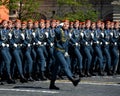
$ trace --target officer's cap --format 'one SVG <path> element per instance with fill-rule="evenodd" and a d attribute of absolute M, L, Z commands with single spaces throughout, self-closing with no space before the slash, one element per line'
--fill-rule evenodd
<path fill-rule="evenodd" d="M 22 22 L 18 19 L 16 19 L 15 23 L 20 23 Z"/>
<path fill-rule="evenodd" d="M 25 24 L 26 26 L 27 22 L 26 21 L 22 21 L 21 25 L 22 24 Z"/>
<path fill-rule="evenodd" d="M 52 21 L 51 19 L 51 22 L 55 22 L 56 24 L 57 20 L 53 19 Z"/>
<path fill-rule="evenodd" d="M 45 23 L 50 23 L 50 20 L 46 20 Z"/>
<path fill-rule="evenodd" d="M 91 22 L 91 20 L 86 20 L 85 23 Z"/>
<path fill-rule="evenodd" d="M 30 19 L 26 22 L 29 23 L 33 23 L 33 21 L 34 20 Z"/>
<path fill-rule="evenodd" d="M 38 21 L 34 21 L 34 24 L 38 24 L 39 22 Z"/>
<path fill-rule="evenodd" d="M 65 23 L 65 22 L 69 23 L 69 20 L 66 19 L 61 22 Z"/>
<path fill-rule="evenodd" d="M 45 20 L 44 19 L 40 19 L 39 23 L 45 23 Z"/>

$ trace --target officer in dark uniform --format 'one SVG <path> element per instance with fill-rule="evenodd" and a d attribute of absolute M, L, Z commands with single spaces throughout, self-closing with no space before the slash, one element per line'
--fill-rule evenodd
<path fill-rule="evenodd" d="M 92 60 L 92 51 L 91 46 L 92 48 L 91 43 L 91 41 L 92 39 L 90 27 L 91 26 L 91 22 L 92 21 L 88 20 L 84 23 L 86 24 L 86 29 L 84 31 L 84 36 L 82 40 L 82 44 L 84 45 L 83 48 L 85 56 L 84 59 L 85 68 L 86 72 L 85 72 L 87 76 L 91 76 L 90 72 L 90 68 Z"/>
<path fill-rule="evenodd" d="M 46 39 L 48 38 L 48 34 L 49 33 L 45 32 L 45 20 L 41 19 L 39 25 L 40 23 L 40 27 L 39 31 L 36 32 L 36 40 L 35 40 L 37 48 L 36 49 L 37 56 L 38 60 L 38 64 L 40 72 L 40 79 L 42 80 L 46 80 L 45 73 L 44 75 L 45 69 L 46 65 L 45 67 L 46 61 L 45 54 L 47 54 L 46 49 L 45 45 L 46 47 Z"/>
<path fill-rule="evenodd" d="M 55 31 L 55 37 L 56 35 L 55 40 L 55 53 L 54 51 L 55 56 L 56 64 L 55 62 L 54 68 L 52 74 L 52 76 L 49 88 L 52 89 L 59 90 L 59 88 L 55 86 L 56 77 L 57 75 L 59 66 L 61 66 L 65 72 L 69 80 L 72 82 L 74 86 L 77 86 L 80 80 L 81 79 L 76 79 L 76 80 L 72 77 L 73 75 L 71 72 L 70 68 L 69 70 L 68 62 L 66 60 L 66 56 L 68 56 L 68 48 L 69 32 L 68 27 L 69 29 L 69 21 L 67 20 L 65 20 L 63 24 L 63 27 L 59 28 L 61 27 L 56 28 Z"/>
<path fill-rule="evenodd" d="M 106 29 L 102 31 L 104 31 L 104 38 L 102 39 L 103 47 L 103 54 L 105 57 L 106 65 L 107 69 L 107 73 L 108 75 L 112 75 L 111 72 L 111 58 L 109 46 L 110 46 L 110 21 L 107 21 L 106 24 Z"/>
<path fill-rule="evenodd" d="M 36 46 L 35 42 L 34 39 L 35 41 L 37 31 L 39 31 L 39 22 L 38 21 L 34 21 L 33 26 L 33 31 L 32 34 L 33 40 L 32 44 L 33 42 L 32 47 L 32 52 L 31 56 L 32 54 L 33 64 L 33 79 L 37 81 L 41 80 L 40 79 L 38 75 L 39 75 L 39 69 L 37 59 Z"/>
<path fill-rule="evenodd" d="M 15 25 L 15 27 L 12 33 L 12 38 L 11 42 L 12 50 L 12 56 L 13 58 L 11 59 L 14 59 L 14 64 L 13 71 L 16 66 L 20 75 L 20 81 L 23 83 L 28 81 L 24 78 L 23 74 L 22 59 L 22 53 L 21 49 L 23 41 L 22 37 L 21 36 L 21 29 L 20 31 L 21 25 L 21 21 L 20 20 L 16 20 Z"/>
<path fill-rule="evenodd" d="M 119 59 L 119 53 L 118 46 L 119 32 L 119 23 L 117 22 L 111 22 L 111 29 L 110 36 L 111 34 L 110 38 L 111 36 L 110 41 L 110 46 L 111 44 L 110 48 L 111 52 L 111 57 L 114 59 L 110 62 L 113 62 L 111 63 L 112 69 L 112 74 L 115 75 L 117 71 Z"/>
<path fill-rule="evenodd" d="M 93 45 L 95 56 L 95 58 L 96 56 L 99 64 L 99 71 L 100 69 L 99 74 L 100 75 L 104 75 L 103 72 L 103 57 L 101 49 L 101 41 L 102 43 L 101 38 L 101 29 L 100 31 L 101 25 L 101 21 L 97 21 L 97 23 L 92 23 L 92 27 L 93 37 Z M 96 66 L 95 64 L 94 66 Z M 97 27 L 97 28 L 96 29 L 96 27 Z"/>
<path fill-rule="evenodd" d="M 71 64 L 75 66 L 77 63 L 78 66 L 79 76 L 84 76 L 83 71 L 82 73 L 83 68 L 82 61 L 82 56 L 80 50 L 80 40 L 81 42 L 80 37 L 80 30 L 78 29 L 79 27 L 79 20 L 76 20 L 74 23 L 74 29 L 72 33 L 72 38 L 70 40 L 72 44 L 72 48 L 71 46 L 72 50 L 74 50 L 74 53 L 73 54 L 75 55 L 73 60 L 75 64 L 74 65 L 73 63 Z M 76 61 L 76 62 L 75 63 L 75 61 Z"/>
<path fill-rule="evenodd" d="M 53 67 L 55 62 L 54 53 L 53 55 L 54 51 L 54 42 L 55 34 L 55 30 L 54 32 L 56 25 L 56 20 L 52 20 L 51 23 L 48 19 L 46 22 L 46 32 L 48 32 L 47 46 L 48 58 L 47 71 L 49 72 L 46 74 L 50 75 L 52 70 L 52 65 Z"/>
<path fill-rule="evenodd" d="M 7 28 L 8 26 L 8 21 L 4 20 L 3 20 L 1 24 L 2 24 L 2 28 L 0 30 L 0 44 L 1 50 L 0 50 L 2 61 L 1 60 L 2 64 L 1 62 L 2 65 L 3 63 L 2 68 L 6 67 L 7 79 L 7 83 L 15 83 L 15 82 L 12 78 L 10 68 L 11 64 L 10 66 L 11 62 L 11 58 L 12 60 L 11 55 L 9 51 L 9 48 L 10 44 L 9 46 L 10 40 L 10 39 L 8 35 L 9 32 Z M 4 75 L 5 77 L 5 74 L 1 74 Z"/>
<path fill-rule="evenodd" d="M 25 56 L 26 60 L 25 58 L 25 66 L 26 70 L 25 68 L 26 72 L 26 76 L 28 80 L 29 81 L 33 81 L 32 74 L 33 66 L 33 62 L 31 54 L 32 52 L 33 36 L 32 38 L 33 28 L 33 21 L 32 20 L 28 20 L 27 23 L 27 28 L 25 32 L 25 42 L 24 42 L 26 47 Z"/>

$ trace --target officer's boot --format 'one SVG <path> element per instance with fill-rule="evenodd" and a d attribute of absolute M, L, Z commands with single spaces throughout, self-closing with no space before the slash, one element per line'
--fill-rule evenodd
<path fill-rule="evenodd" d="M 34 81 L 30 73 L 29 74 L 28 81 Z"/>
<path fill-rule="evenodd" d="M 55 80 L 51 80 L 50 84 L 49 89 L 59 90 L 60 88 L 55 86 Z"/>
<path fill-rule="evenodd" d="M 105 75 L 103 69 L 100 69 L 99 74 L 100 76 L 104 76 Z"/>
<path fill-rule="evenodd" d="M 14 81 L 10 75 L 9 74 L 7 81 L 8 84 L 15 84 L 15 79 Z"/>
<path fill-rule="evenodd" d="M 27 79 L 22 75 L 21 74 L 20 81 L 22 83 L 28 82 L 27 81 Z"/>
<path fill-rule="evenodd" d="M 69 78 L 68 79 L 74 84 L 72 85 L 77 86 L 80 81 L 80 78 L 76 78 L 78 79 L 71 77 Z"/>
<path fill-rule="evenodd" d="M 41 72 L 40 76 L 41 74 L 40 78 L 41 77 L 40 79 L 44 81 L 44 80 L 48 80 L 47 79 L 44 74 L 44 72 Z"/>
<path fill-rule="evenodd" d="M 91 77 L 91 75 L 88 69 L 86 72 L 86 76 L 89 77 Z"/>
<path fill-rule="evenodd" d="M 84 77 L 85 75 L 82 70 L 81 68 L 79 71 L 79 77 Z"/>

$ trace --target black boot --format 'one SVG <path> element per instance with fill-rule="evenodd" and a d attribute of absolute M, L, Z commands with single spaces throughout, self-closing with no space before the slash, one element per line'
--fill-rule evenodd
<path fill-rule="evenodd" d="M 47 79 L 44 74 L 44 72 L 41 72 L 40 76 L 41 74 L 40 79 L 44 81 L 44 80 L 48 80 Z"/>
<path fill-rule="evenodd" d="M 85 75 L 82 71 L 81 69 L 79 72 L 79 77 L 84 77 Z"/>
<path fill-rule="evenodd" d="M 60 90 L 60 88 L 55 86 L 55 81 L 51 81 L 50 84 L 49 89 L 58 90 Z"/>
<path fill-rule="evenodd" d="M 27 79 L 22 75 L 20 78 L 20 82 L 22 83 L 26 83 L 27 81 Z"/>
<path fill-rule="evenodd" d="M 28 81 L 34 81 L 34 80 L 31 75 L 32 74 L 29 74 Z"/>
<path fill-rule="evenodd" d="M 104 76 L 105 75 L 103 70 L 101 68 L 99 74 L 100 76 Z"/>
<path fill-rule="evenodd" d="M 15 80 L 12 79 L 11 76 L 10 76 L 7 81 L 8 84 L 15 84 Z"/>
<path fill-rule="evenodd" d="M 87 71 L 86 74 L 87 77 L 91 77 L 91 73 L 90 75 L 89 71 Z"/>
<path fill-rule="evenodd" d="M 80 78 L 77 79 L 72 77 L 73 78 L 69 78 L 70 81 L 72 81 L 73 85 L 76 86 L 79 84 L 80 80 Z"/>

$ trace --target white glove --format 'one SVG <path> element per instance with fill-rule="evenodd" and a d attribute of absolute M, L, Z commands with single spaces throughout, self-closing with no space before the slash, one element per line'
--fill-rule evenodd
<path fill-rule="evenodd" d="M 70 32 L 69 35 L 70 39 L 72 36 L 72 34 Z"/>
<path fill-rule="evenodd" d="M 5 47 L 5 45 L 6 44 L 2 43 L 2 47 Z"/>
<path fill-rule="evenodd" d="M 24 41 L 25 37 L 23 33 L 21 33 L 21 36 Z"/>
<path fill-rule="evenodd" d="M 44 42 L 44 46 L 45 45 L 48 43 Z"/>
<path fill-rule="evenodd" d="M 84 35 L 84 34 L 81 32 L 80 34 L 83 39 Z"/>
<path fill-rule="evenodd" d="M 100 45 L 102 45 L 102 42 L 100 42 Z"/>
<path fill-rule="evenodd" d="M 48 36 L 48 32 L 45 32 L 46 38 L 48 38 L 49 34 Z"/>
<path fill-rule="evenodd" d="M 62 26 L 65 24 L 63 23 L 58 24 L 61 26 Z"/>
<path fill-rule="evenodd" d="M 39 40 L 38 43 L 40 46 L 42 44 Z"/>
<path fill-rule="evenodd" d="M 53 43 L 50 43 L 51 48 L 53 45 Z"/>
<path fill-rule="evenodd" d="M 64 56 L 66 57 L 69 56 L 68 52 L 65 52 Z"/>
<path fill-rule="evenodd" d="M 76 46 L 78 46 L 78 43 L 75 43 Z"/>
<path fill-rule="evenodd" d="M 8 35 L 11 40 L 12 38 L 12 34 L 10 32 Z"/>
<path fill-rule="evenodd" d="M 22 47 L 22 44 L 19 45 Z"/>
<path fill-rule="evenodd" d="M 91 34 L 92 38 L 94 38 L 94 34 L 92 32 Z"/>
<path fill-rule="evenodd" d="M 105 42 L 106 45 L 108 45 L 108 42 Z"/>
<path fill-rule="evenodd" d="M 17 47 L 17 44 L 14 43 L 14 47 Z"/>
<path fill-rule="evenodd" d="M 91 42 L 91 45 L 93 45 L 93 42 Z"/>
<path fill-rule="evenodd" d="M 99 44 L 99 41 L 98 41 L 95 43 Z"/>
<path fill-rule="evenodd" d="M 32 44 L 35 45 L 35 42 Z"/>
<path fill-rule="evenodd" d="M 101 33 L 102 38 L 104 38 L 104 33 Z"/>
<path fill-rule="evenodd" d="M 35 32 L 32 33 L 32 34 L 35 39 Z"/>
<path fill-rule="evenodd" d="M 7 47 L 9 47 L 9 44 L 6 44 Z"/>
<path fill-rule="evenodd" d="M 85 42 L 85 45 L 88 45 L 88 42 Z"/>
<path fill-rule="evenodd" d="M 30 44 L 28 44 L 28 47 L 30 47 Z"/>
<path fill-rule="evenodd" d="M 113 33 L 111 32 L 110 33 L 110 34 L 113 38 Z"/>
<path fill-rule="evenodd" d="M 114 45 L 117 45 L 117 42 L 115 42 Z"/>

